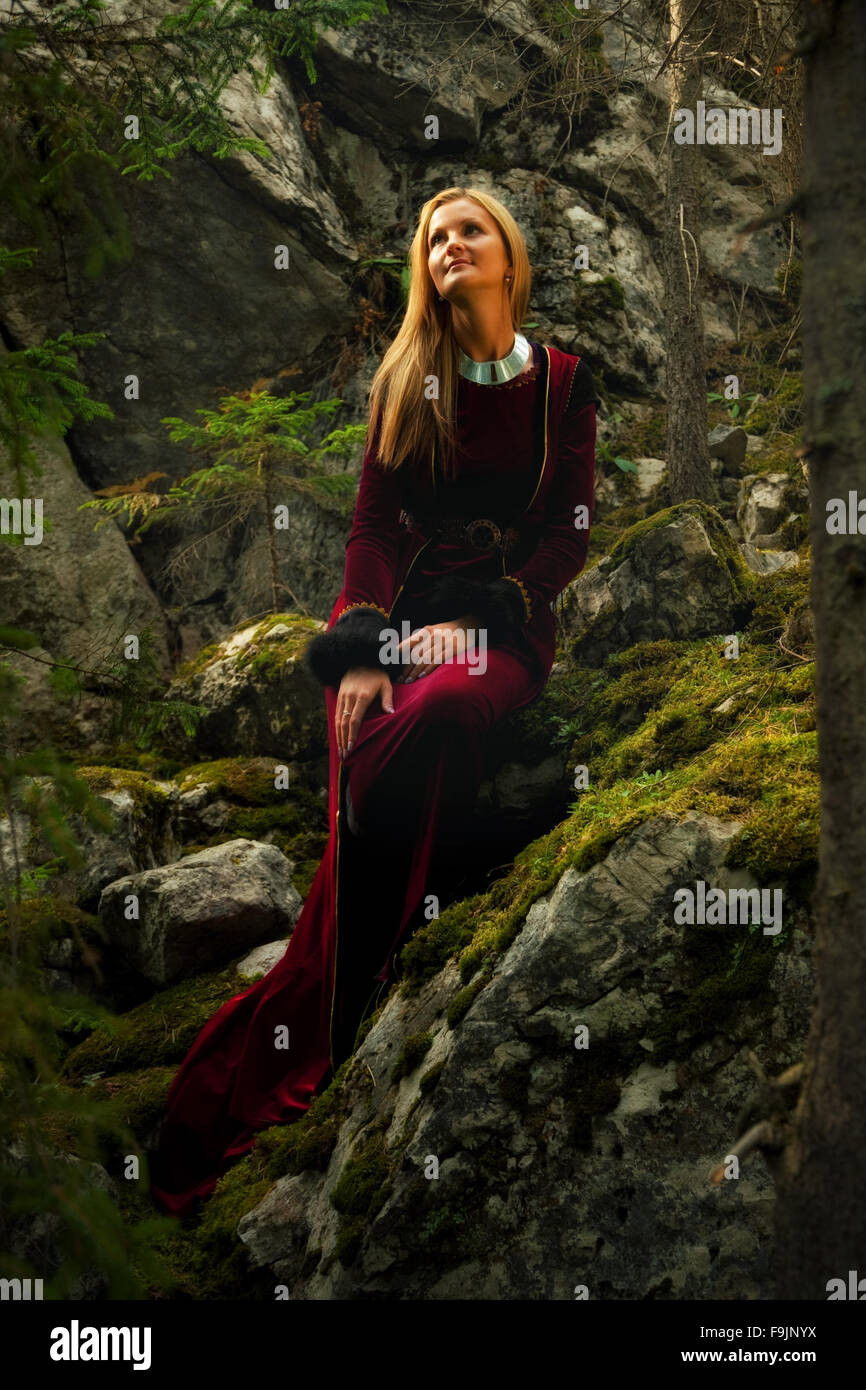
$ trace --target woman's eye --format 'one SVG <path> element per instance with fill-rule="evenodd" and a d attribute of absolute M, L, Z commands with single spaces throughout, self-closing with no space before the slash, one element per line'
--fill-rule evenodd
<path fill-rule="evenodd" d="M 480 230 L 478 224 L 468 223 L 465 230 L 470 231 L 470 230 L 475 231 Z M 442 234 L 441 232 L 436 232 L 431 239 L 431 246 L 436 244 Z"/>

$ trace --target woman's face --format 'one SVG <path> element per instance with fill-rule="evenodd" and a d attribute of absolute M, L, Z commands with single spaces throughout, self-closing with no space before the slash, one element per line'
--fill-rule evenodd
<path fill-rule="evenodd" d="M 436 289 L 447 300 L 458 305 L 468 302 L 481 291 L 507 293 L 505 276 L 512 273 L 512 268 L 498 227 L 486 210 L 469 198 L 460 198 L 441 205 L 433 211 L 428 230 L 428 267 Z"/>

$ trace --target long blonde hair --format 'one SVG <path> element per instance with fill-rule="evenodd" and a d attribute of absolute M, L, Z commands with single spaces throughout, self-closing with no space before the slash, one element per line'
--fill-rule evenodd
<path fill-rule="evenodd" d="M 385 353 L 370 387 L 370 418 L 367 434 L 368 448 L 373 441 L 377 425 L 381 425 L 376 458 L 384 468 L 397 468 L 409 457 L 429 458 L 435 443 L 444 467 L 452 473 L 454 465 L 455 433 L 454 428 L 459 352 L 451 327 L 451 307 L 447 301 L 441 303 L 428 266 L 428 229 L 434 211 L 444 203 L 466 197 L 482 206 L 497 225 L 513 268 L 508 293 L 513 328 L 517 333 L 524 319 L 530 296 L 531 270 L 524 237 L 512 215 L 496 198 L 479 189 L 452 186 L 440 192 L 424 203 L 409 252 L 410 282 L 407 308 L 397 335 Z M 439 381 L 439 397 L 429 398 L 425 395 L 426 380 L 432 375 Z"/>

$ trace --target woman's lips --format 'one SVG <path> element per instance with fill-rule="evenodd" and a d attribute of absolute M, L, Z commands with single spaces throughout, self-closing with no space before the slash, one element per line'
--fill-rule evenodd
<path fill-rule="evenodd" d="M 449 272 L 455 268 L 460 266 L 464 266 L 470 263 L 466 261 L 461 260 L 450 264 L 448 268 Z"/>

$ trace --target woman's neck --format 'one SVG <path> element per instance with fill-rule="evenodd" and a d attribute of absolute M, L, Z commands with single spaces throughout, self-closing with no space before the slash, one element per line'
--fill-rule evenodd
<path fill-rule="evenodd" d="M 452 329 L 458 347 L 475 362 L 497 361 L 507 356 L 513 349 L 516 337 L 509 313 L 501 303 L 495 311 L 491 306 L 481 304 L 461 307 L 452 304 Z"/>

